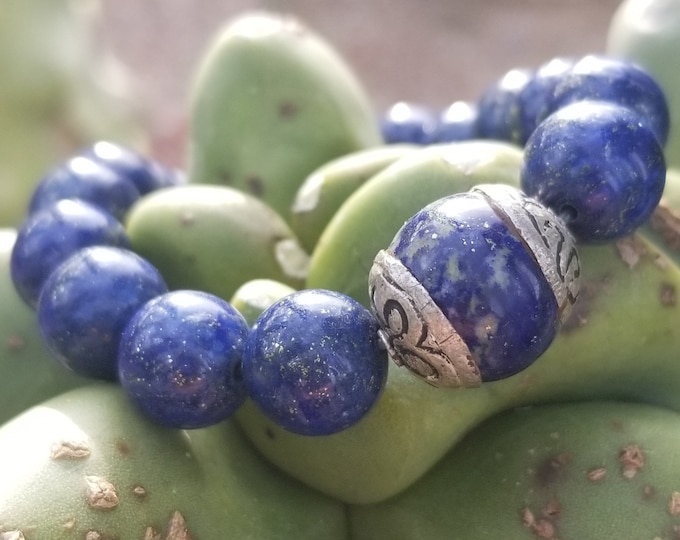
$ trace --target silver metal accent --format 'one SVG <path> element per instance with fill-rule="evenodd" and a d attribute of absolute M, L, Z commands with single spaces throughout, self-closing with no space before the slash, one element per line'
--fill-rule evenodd
<path fill-rule="evenodd" d="M 426 290 L 400 261 L 388 252 L 381 250 L 377 255 L 369 273 L 369 293 L 372 309 L 381 326 L 379 333 L 390 355 L 397 365 L 404 366 L 433 386 L 442 387 L 478 387 L 482 382 L 479 370 L 468 347 L 439 308 L 433 301 Z"/>
<path fill-rule="evenodd" d="M 471 190 L 481 193 L 500 217 L 514 229 L 533 255 L 553 291 L 559 307 L 560 323 L 566 320 L 577 298 L 580 287 L 580 260 L 575 241 L 568 229 L 556 214 L 544 205 L 513 187 L 501 184 L 484 184 L 475 187 Z"/>

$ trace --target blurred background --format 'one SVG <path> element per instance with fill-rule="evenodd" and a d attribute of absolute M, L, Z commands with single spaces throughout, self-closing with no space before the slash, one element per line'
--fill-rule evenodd
<path fill-rule="evenodd" d="M 323 36 L 341 53 L 359 76 L 379 113 L 395 101 L 408 100 L 443 107 L 459 99 L 475 100 L 485 87 L 511 68 L 537 66 L 554 56 L 603 52 L 609 21 L 621 0 L 307 0 L 4 0 L 0 16 L 0 205 L 0 225 L 18 222 L 33 184 L 48 167 L 78 148 L 99 138 L 110 138 L 143 149 L 171 165 L 183 166 L 187 121 L 187 96 L 196 65 L 216 33 L 227 20 L 247 10 L 262 9 L 294 14 Z"/>
<path fill-rule="evenodd" d="M 330 41 L 357 71 L 379 111 L 395 101 L 406 99 L 444 106 L 458 99 L 475 99 L 486 85 L 512 67 L 535 66 L 556 55 L 576 55 L 603 51 L 608 23 L 620 0 L 395 0 L 143 0 L 103 0 L 102 34 L 105 42 L 135 75 L 140 98 L 158 136 L 173 141 L 185 111 L 187 85 L 198 60 L 211 38 L 225 21 L 244 10 L 265 9 L 296 14 Z"/>

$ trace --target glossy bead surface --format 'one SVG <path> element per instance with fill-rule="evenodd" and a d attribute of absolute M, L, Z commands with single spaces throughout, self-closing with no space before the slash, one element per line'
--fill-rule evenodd
<path fill-rule="evenodd" d="M 81 249 L 61 264 L 46 280 L 39 298 L 37 310 L 40 332 L 49 348 L 62 364 L 83 376 L 111 380 L 117 379 L 116 353 L 122 332 L 132 316 L 145 302 L 167 291 L 166 285 L 155 267 L 131 251 L 113 247 L 96 246 Z"/>
<path fill-rule="evenodd" d="M 478 135 L 477 123 L 478 115 L 478 106 L 474 103 L 462 101 L 457 101 L 442 111 L 439 117 L 436 129 L 430 138 L 430 143 L 442 143 L 469 140 L 476 138 Z"/>
<path fill-rule="evenodd" d="M 123 225 L 110 214 L 99 208 L 83 201 L 64 199 L 29 216 L 19 229 L 10 260 L 11 276 L 16 289 L 24 300 L 32 307 L 36 306 L 42 285 L 52 271 L 62 262 L 81 248 L 96 245 L 106 245 L 129 248 L 130 243 Z"/>
<path fill-rule="evenodd" d="M 659 202 L 665 183 L 665 164 L 662 148 L 651 129 L 640 121 L 639 115 L 627 108 L 610 103 L 582 101 L 565 107 L 553 114 L 538 126 L 527 143 L 521 175 L 521 189 L 551 208 L 564 219 L 569 228 L 580 242 L 599 242 L 613 240 L 629 234 L 647 220 Z"/>
<path fill-rule="evenodd" d="M 569 104 L 584 100 L 600 100 L 625 106 L 637 112 L 643 122 L 648 124 L 663 146 L 667 141 L 670 123 L 668 106 L 661 87 L 647 72 L 632 62 L 598 55 L 588 55 L 579 60 L 566 72 L 555 88 L 547 111 L 548 115 Z"/>
<path fill-rule="evenodd" d="M 547 62 L 539 67 L 521 90 L 518 98 L 519 102 L 520 144 L 524 145 L 539 123 L 549 115 L 555 88 L 575 62 L 573 59 L 557 57 Z"/>
<path fill-rule="evenodd" d="M 241 361 L 249 329 L 245 320 L 231 305 L 214 295 L 197 291 L 182 290 L 170 292 L 153 299 L 140 308 L 127 325 L 121 339 L 118 354 L 119 379 L 125 391 L 142 411 L 156 422 L 169 427 L 184 429 L 205 427 L 219 422 L 230 416 L 245 401 L 246 393 L 241 374 Z"/>
<path fill-rule="evenodd" d="M 29 214 L 49 206 L 62 199 L 79 199 L 99 206 L 121 220 L 129 208 L 140 196 L 140 192 L 130 180 L 106 166 L 91 159 L 79 156 L 71 159 L 50 171 L 42 178 L 37 187 L 30 202 L 29 209 Z"/>
<path fill-rule="evenodd" d="M 350 297 L 334 292 L 316 289 L 307 289 L 286 296 L 264 311 L 255 323 L 247 342 L 243 363 L 243 375 L 249 395 L 265 414 L 284 429 L 303 435 L 327 435 L 346 429 L 360 420 L 374 404 L 384 385 L 387 374 L 387 355 L 381 347 L 377 332 L 377 322 L 368 310 Z"/>
<path fill-rule="evenodd" d="M 478 103 L 478 116 L 477 125 L 479 136 L 483 138 L 505 141 L 520 144 L 521 137 L 519 96 L 532 77 L 532 71 L 527 69 L 514 69 L 509 71 L 497 81 L 485 89 Z"/>
<path fill-rule="evenodd" d="M 545 240 L 559 250 L 551 255 L 557 259 L 564 258 L 558 238 L 550 239 L 554 234 L 565 236 L 555 215 L 548 229 L 538 228 L 527 233 L 532 243 L 518 236 L 517 227 L 507 225 L 515 216 L 500 215 L 489 196 L 479 190 L 447 197 L 430 204 L 407 221 L 386 251 L 377 258 L 371 273 L 369 286 L 376 316 L 383 323 L 384 339 L 397 355 L 396 363 L 406 365 L 434 386 L 475 386 L 482 382 L 504 378 L 523 370 L 542 354 L 554 338 L 560 319 L 560 304 L 545 271 L 539 263 L 542 258 L 526 246 L 539 246 Z M 568 279 L 578 274 L 578 256 L 559 270 Z M 576 291 L 568 301 L 574 303 Z M 520 213 L 527 210 L 520 204 Z M 532 223 L 530 215 L 524 222 Z"/>
<path fill-rule="evenodd" d="M 83 151 L 82 155 L 108 167 L 131 181 L 142 195 L 163 187 L 169 187 L 183 183 L 181 175 L 174 171 L 161 166 L 158 162 L 147 158 L 140 154 L 124 146 L 107 141 L 99 141 Z"/>
<path fill-rule="evenodd" d="M 437 128 L 437 121 L 436 114 L 429 108 L 419 104 L 404 102 L 398 102 L 390 107 L 384 114 L 381 120 L 380 126 L 384 141 L 388 144 L 405 143 L 424 145 L 429 143 L 433 134 Z"/>

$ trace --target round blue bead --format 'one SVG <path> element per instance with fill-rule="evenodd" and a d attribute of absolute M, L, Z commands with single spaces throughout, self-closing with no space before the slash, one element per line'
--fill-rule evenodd
<path fill-rule="evenodd" d="M 435 114 L 430 108 L 417 104 L 405 102 L 400 102 L 391 106 L 384 114 L 381 120 L 380 126 L 384 141 L 388 144 L 405 143 L 424 145 L 429 143 L 433 134 L 437 128 L 437 119 Z"/>
<path fill-rule="evenodd" d="M 524 145 L 539 123 L 549 115 L 555 87 L 559 84 L 564 76 L 575 63 L 573 59 L 557 57 L 540 66 L 520 91 L 518 99 L 519 105 L 520 143 Z"/>
<path fill-rule="evenodd" d="M 478 116 L 478 109 L 477 104 L 463 101 L 456 101 L 441 112 L 436 130 L 433 132 L 429 142 L 432 143 L 443 143 L 470 140 L 478 136 L 477 122 Z"/>
<path fill-rule="evenodd" d="M 102 164 L 131 181 L 142 195 L 163 187 L 171 187 L 183 182 L 182 176 L 175 171 L 165 168 L 155 161 L 147 158 L 140 154 L 124 146 L 107 141 L 99 141 L 83 151 L 81 155 Z"/>
<path fill-rule="evenodd" d="M 563 75 L 562 79 L 555 87 L 546 112 L 546 116 L 569 104 L 584 100 L 606 101 L 625 106 L 637 112 L 640 116 L 641 121 L 647 123 L 658 138 L 661 145 L 665 145 L 668 135 L 670 122 L 668 106 L 662 89 L 649 73 L 630 61 L 595 55 L 588 55 L 579 60 Z"/>
<path fill-rule="evenodd" d="M 39 298 L 37 312 L 40 331 L 49 348 L 62 364 L 83 376 L 112 380 L 117 378 L 116 356 L 120 337 L 126 325 L 137 310 L 149 300 L 167 291 L 167 287 L 158 271 L 148 262 L 131 251 L 114 247 L 96 246 L 81 249 L 62 263 L 46 280 Z"/>
<path fill-rule="evenodd" d="M 582 242 L 599 242 L 613 240 L 629 234 L 646 221 L 658 204 L 664 189 L 666 171 L 663 151 L 653 131 L 641 121 L 639 115 L 626 107 L 604 102 L 581 101 L 565 107 L 554 113 L 538 126 L 527 143 L 521 175 L 521 187 L 526 194 L 536 198 L 559 214 L 576 238 Z"/>
<path fill-rule="evenodd" d="M 10 267 L 12 280 L 20 296 L 32 307 L 36 307 L 41 289 L 49 274 L 62 262 L 81 248 L 96 245 L 108 245 L 129 248 L 130 242 L 123 225 L 110 214 L 99 208 L 83 201 L 64 199 L 29 216 L 20 228 L 11 254 Z"/>
<path fill-rule="evenodd" d="M 99 206 L 121 220 L 129 208 L 140 196 L 140 192 L 129 179 L 106 166 L 91 159 L 81 156 L 70 159 L 63 164 L 48 172 L 40 181 L 29 204 L 29 214 L 51 205 L 62 199 L 76 199 L 83 200 Z"/>
<path fill-rule="evenodd" d="M 243 362 L 243 375 L 249 395 L 265 414 L 284 429 L 303 435 L 328 435 L 345 429 L 359 421 L 375 402 L 387 378 L 387 356 L 380 346 L 377 322 L 368 310 L 350 297 L 331 291 L 309 289 L 294 293 L 282 299 L 263 312 L 254 325 L 247 342 Z"/>
<path fill-rule="evenodd" d="M 496 213 L 482 194 L 472 192 L 449 196 L 430 204 L 408 220 L 395 237 L 388 250 L 405 266 L 424 288 L 466 344 L 478 367 L 483 382 L 505 378 L 524 369 L 543 353 L 554 338 L 558 324 L 558 308 L 555 295 L 537 262 L 521 240 Z"/>
<path fill-rule="evenodd" d="M 118 354 L 119 379 L 125 391 L 142 411 L 157 423 L 178 429 L 191 429 L 209 426 L 224 420 L 237 410 L 247 396 L 241 373 L 241 362 L 249 328 L 243 316 L 227 302 L 213 295 L 203 292 L 183 290 L 170 292 L 153 299 L 140 308 L 127 325 L 121 339 Z"/>
<path fill-rule="evenodd" d="M 478 112 L 477 127 L 480 138 L 499 140 L 520 144 L 521 133 L 520 124 L 520 114 L 519 97 L 523 89 L 531 79 L 533 71 L 525 69 L 514 69 L 509 71 L 497 81 L 485 89 L 478 103 Z"/>

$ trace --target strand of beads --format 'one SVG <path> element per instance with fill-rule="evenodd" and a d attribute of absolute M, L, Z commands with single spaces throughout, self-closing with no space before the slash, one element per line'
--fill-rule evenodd
<path fill-rule="evenodd" d="M 302 289 L 266 308 L 251 329 L 230 303 L 201 291 L 169 291 L 157 269 L 133 252 L 119 219 L 142 194 L 183 183 L 183 176 L 112 144 L 99 143 L 47 174 L 38 187 L 12 253 L 12 276 L 19 293 L 37 312 L 42 335 L 57 358 L 67 367 L 88 376 L 119 381 L 134 403 L 154 421 L 177 428 L 201 428 L 228 418 L 249 396 L 272 420 L 288 430 L 307 435 L 327 435 L 358 423 L 378 398 L 387 378 L 387 354 L 435 386 L 472 386 L 513 375 L 530 365 L 547 349 L 578 295 L 580 268 L 576 242 L 607 242 L 627 235 L 647 219 L 661 197 L 665 175 L 662 147 L 667 129 L 665 102 L 652 82 L 634 66 L 612 71 L 612 61 L 589 59 L 560 70 L 543 68 L 522 75 L 522 85 L 497 84 L 466 117 L 468 133 L 479 134 L 479 115 L 486 117 L 485 131 L 504 121 L 501 131 L 512 138 L 524 133 L 516 122 L 535 123 L 527 137 L 521 189 L 487 185 L 431 203 L 406 222 L 386 249 L 378 253 L 369 277 L 371 311 L 340 292 Z M 584 77 L 582 70 L 597 63 L 608 68 Z M 570 96 L 554 106 L 555 95 L 568 87 Z M 518 109 L 524 95 L 536 96 L 528 104 Z"/>

